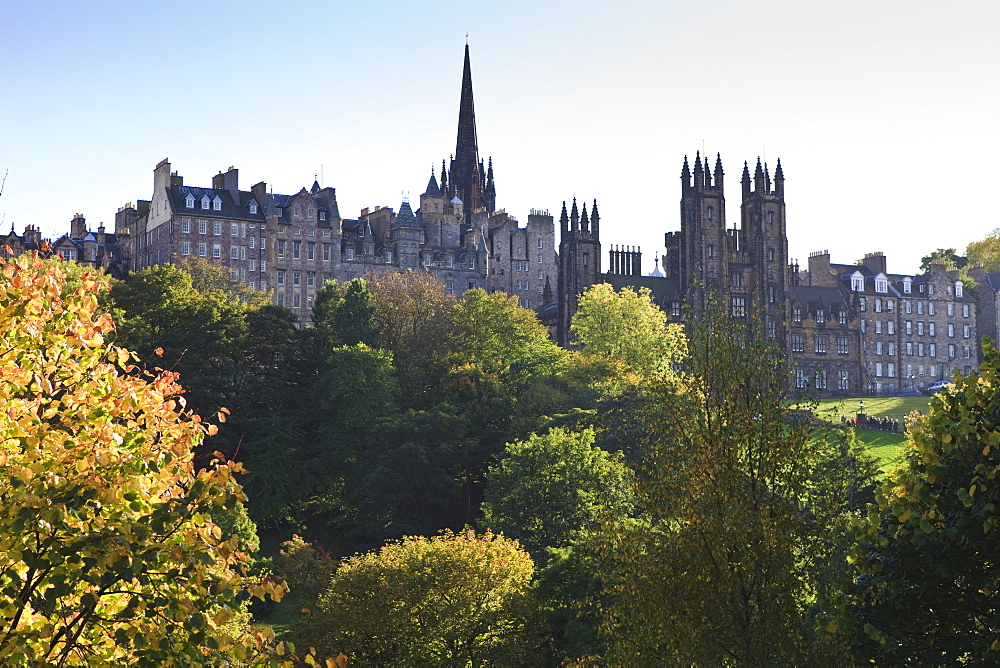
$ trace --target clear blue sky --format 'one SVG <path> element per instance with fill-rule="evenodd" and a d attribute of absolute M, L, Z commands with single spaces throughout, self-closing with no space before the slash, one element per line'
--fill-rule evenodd
<path fill-rule="evenodd" d="M 151 196 L 153 166 L 166 156 L 191 185 L 209 185 L 212 174 L 236 165 L 244 189 L 262 179 L 284 194 L 309 186 L 321 169 L 323 185 L 336 187 L 343 216 L 356 216 L 363 206 L 398 206 L 404 193 L 417 199 L 431 168 L 454 151 L 463 47 L 469 33 L 480 152 L 494 158 L 498 205 L 524 221 L 530 208 L 557 210 L 564 199 L 599 200 L 604 244 L 642 245 L 647 273 L 667 231 L 678 229 L 679 174 L 684 154 L 721 152 L 727 174 L 730 224 L 739 218 L 739 181 L 743 160 L 780 158 L 785 172 L 791 256 L 805 263 L 808 252 L 828 248 L 843 263 L 877 249 L 888 253 L 890 271 L 915 272 L 921 256 L 938 247 L 962 247 L 998 227 L 995 197 L 1000 184 L 998 110 L 1000 99 L 1000 5 L 994 2 L 719 0 L 344 2 L 117 2 L 0 0 L 0 69 L 5 90 L 0 110 L 0 174 L 10 171 L 0 203 L 4 231 L 34 223 L 51 237 L 65 232 L 75 211 L 111 229 L 118 207 Z"/>

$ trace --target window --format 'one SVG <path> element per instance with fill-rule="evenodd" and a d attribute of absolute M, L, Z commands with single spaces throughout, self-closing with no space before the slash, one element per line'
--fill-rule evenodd
<path fill-rule="evenodd" d="M 266 259 L 261 259 L 260 262 L 260 271 L 265 273 L 266 269 Z M 261 284 L 261 288 L 263 291 L 264 287 L 264 281 L 262 281 Z"/>
<path fill-rule="evenodd" d="M 249 213 L 255 216 L 258 212 L 258 210 L 256 202 L 251 202 L 249 206 Z"/>
<path fill-rule="evenodd" d="M 744 297 L 732 297 L 732 316 L 742 317 L 746 315 L 746 302 Z"/>
<path fill-rule="evenodd" d="M 904 330 L 906 335 L 912 335 L 912 329 L 913 331 L 912 325 L 912 321 L 907 320 L 909 321 L 905 321 L 904 326 Z"/>
<path fill-rule="evenodd" d="M 817 369 L 815 373 L 815 385 L 816 389 L 825 389 L 827 386 L 827 375 L 825 369 Z"/>
<path fill-rule="evenodd" d="M 286 241 L 282 239 L 277 239 L 277 258 L 283 258 L 285 254 Z M 263 248 L 263 237 L 262 239 L 262 250 Z"/>
<path fill-rule="evenodd" d="M 801 308 L 795 307 L 793 310 L 793 322 L 800 323 L 802 320 L 802 315 Z"/>
<path fill-rule="evenodd" d="M 925 347 L 924 343 L 920 342 L 918 342 L 917 347 L 917 354 L 920 358 L 921 357 L 925 356 Z"/>
<path fill-rule="evenodd" d="M 681 314 L 681 304 L 677 301 L 673 301 L 671 304 L 671 315 L 678 318 Z"/>
<path fill-rule="evenodd" d="M 877 334 L 881 334 L 882 332 L 882 321 L 880 320 L 876 320 L 874 321 L 875 327 L 875 333 Z"/>
<path fill-rule="evenodd" d="M 293 216 L 298 218 L 301 214 L 301 207 L 299 206 L 294 206 L 293 211 Z"/>
<path fill-rule="evenodd" d="M 770 248 L 768 250 L 768 261 L 770 262 L 774 262 L 774 249 Z"/>
<path fill-rule="evenodd" d="M 714 257 L 714 246 L 710 244 L 707 247 L 707 257 L 712 258 Z"/>
<path fill-rule="evenodd" d="M 259 247 L 261 250 L 265 250 L 266 246 L 266 239 L 265 237 L 261 237 Z"/>
<path fill-rule="evenodd" d="M 315 272 L 307 272 L 307 287 L 311 288 L 315 287 Z"/>
<path fill-rule="evenodd" d="M 194 206 L 195 202 L 195 198 L 190 194 L 188 194 L 185 200 L 185 206 L 190 209 L 195 207 Z"/>
<path fill-rule="evenodd" d="M 326 219 L 326 212 L 324 211 L 320 211 L 319 214 L 319 220 L 321 221 L 325 221 Z"/>
<path fill-rule="evenodd" d="M 281 217 L 283 212 L 281 207 L 276 207 L 276 213 L 277 217 Z M 279 232 L 282 232 L 283 230 L 279 228 Z"/>
<path fill-rule="evenodd" d="M 877 297 L 874 301 L 874 311 L 877 312 L 882 312 L 882 299 Z"/>
<path fill-rule="evenodd" d="M 963 357 L 967 359 L 971 358 L 971 347 L 969 346 L 963 346 Z"/>
<path fill-rule="evenodd" d="M 301 272 L 296 270 L 292 272 L 292 285 L 297 287 L 300 286 L 300 278 Z"/>
<path fill-rule="evenodd" d="M 190 242 L 185 241 L 181 243 L 182 251 L 182 255 L 186 256 L 190 254 Z"/>
<path fill-rule="evenodd" d="M 311 261 L 315 259 L 315 246 L 316 246 L 315 242 L 308 242 L 307 249 L 307 259 Z"/>
<path fill-rule="evenodd" d="M 956 355 L 955 350 L 956 352 L 956 348 L 954 344 L 948 344 L 948 355 L 949 359 L 954 359 Z"/>
<path fill-rule="evenodd" d="M 970 332 L 971 330 L 969 325 L 963 325 L 963 337 L 966 338 L 970 338 Z"/>
<path fill-rule="evenodd" d="M 222 233 L 222 225 L 221 221 L 215 220 L 217 221 L 213 221 L 213 234 L 216 236 L 220 236 Z"/>
<path fill-rule="evenodd" d="M 708 220 L 712 220 L 713 218 L 713 207 L 709 206 L 706 210 L 706 216 Z"/>
<path fill-rule="evenodd" d="M 807 381 L 805 371 L 797 368 L 795 371 L 795 384 L 796 388 L 803 389 L 807 387 Z"/>
<path fill-rule="evenodd" d="M 423 265 L 428 268 L 431 264 L 431 257 L 430 253 L 423 253 Z"/>
<path fill-rule="evenodd" d="M 860 292 L 864 290 L 864 281 L 863 276 L 857 275 L 851 277 L 851 286 L 852 291 Z"/>
<path fill-rule="evenodd" d="M 221 208 L 222 202 L 220 198 L 216 197 L 213 201 L 213 210 L 217 211 L 221 211 Z"/>
<path fill-rule="evenodd" d="M 838 323 L 841 325 L 847 325 L 847 313 L 843 310 L 839 310 L 837 315 L 838 317 Z"/>
<path fill-rule="evenodd" d="M 887 334 L 895 334 L 895 321 L 893 320 L 887 320 L 886 323 L 887 330 Z"/>
<path fill-rule="evenodd" d="M 917 335 L 919 336 L 923 336 L 924 334 L 924 324 L 926 324 L 922 321 L 918 321 L 917 324 Z"/>
<path fill-rule="evenodd" d="M 791 346 L 792 352 L 804 352 L 804 335 L 800 334 L 793 334 L 791 338 Z"/>
<path fill-rule="evenodd" d="M 850 390 L 850 376 L 849 371 L 841 370 L 839 372 L 838 389 L 843 390 Z"/>
<path fill-rule="evenodd" d="M 936 344 L 934 343 L 929 343 L 927 353 L 928 351 L 928 356 L 932 357 L 936 357 Z"/>
<path fill-rule="evenodd" d="M 201 257 L 206 257 L 207 253 L 207 247 L 206 243 L 201 242 L 203 243 L 199 243 L 198 248 L 198 255 Z"/>
<path fill-rule="evenodd" d="M 815 353 L 824 354 L 827 352 L 827 336 L 814 336 L 814 349 Z"/>
<path fill-rule="evenodd" d="M 199 233 L 203 235 L 208 233 L 207 232 L 207 220 L 201 219 L 197 222 L 199 222 Z"/>
<path fill-rule="evenodd" d="M 935 313 L 935 303 L 933 302 L 929 302 L 927 306 L 927 311 L 929 315 L 934 315 Z"/>
<path fill-rule="evenodd" d="M 384 252 L 385 258 L 385 263 L 387 264 L 391 264 L 393 260 L 393 253 L 391 250 L 387 250 Z"/>
<path fill-rule="evenodd" d="M 742 287 L 742 272 L 731 272 L 731 283 L 732 287 Z"/>
<path fill-rule="evenodd" d="M 948 336 L 953 338 L 955 335 L 955 324 L 953 323 L 948 323 L 947 328 L 948 326 Z"/>
<path fill-rule="evenodd" d="M 814 314 L 816 324 L 825 324 L 825 312 L 821 309 L 817 309 Z"/>
<path fill-rule="evenodd" d="M 916 305 L 917 305 L 917 314 L 922 315 L 923 315 L 924 311 L 924 302 L 920 301 L 918 301 Z"/>
<path fill-rule="evenodd" d="M 285 295 L 282 291 L 277 294 L 277 305 L 278 305 L 283 307 L 285 303 Z"/>
<path fill-rule="evenodd" d="M 213 258 L 221 258 L 221 244 L 213 244 Z"/>
<path fill-rule="evenodd" d="M 896 352 L 895 347 L 895 343 L 891 341 L 887 343 L 887 355 L 891 356 L 895 356 Z"/>
<path fill-rule="evenodd" d="M 936 330 L 936 323 L 932 322 L 928 322 L 927 324 L 928 330 L 928 335 L 931 336 L 935 336 Z"/>
<path fill-rule="evenodd" d="M 860 321 L 860 331 L 863 333 L 867 332 L 866 331 L 866 320 L 862 318 Z"/>
<path fill-rule="evenodd" d="M 967 318 L 970 317 L 970 308 L 969 304 L 963 304 L 962 307 L 962 313 L 963 317 Z"/>
<path fill-rule="evenodd" d="M 895 363 L 889 362 L 886 366 L 886 375 L 889 377 L 895 377 Z"/>
<path fill-rule="evenodd" d="M 906 300 L 905 305 L 905 313 L 909 314 L 912 313 L 912 302 Z"/>
<path fill-rule="evenodd" d="M 888 292 L 888 281 L 884 278 L 875 278 L 875 291 L 878 293 L 884 293 Z"/>
<path fill-rule="evenodd" d="M 963 298 L 963 283 L 960 281 L 956 281 L 954 284 L 954 296 L 957 298 Z"/>
<path fill-rule="evenodd" d="M 301 256 L 301 242 L 296 240 L 292 242 L 292 251 L 293 259 L 299 260 Z"/>
<path fill-rule="evenodd" d="M 249 247 L 251 250 L 255 248 L 255 245 L 256 237 L 252 236 L 249 239 Z"/>
<path fill-rule="evenodd" d="M 348 246 L 345 250 L 345 259 L 351 262 L 354 258 L 354 249 L 352 246 Z"/>
<path fill-rule="evenodd" d="M 905 277 L 903 280 L 903 290 L 904 294 L 911 294 L 912 286 L 912 279 L 909 277 Z"/>
<path fill-rule="evenodd" d="M 294 309 L 298 309 L 300 308 L 301 298 L 299 293 L 294 293 L 293 296 L 293 307 Z"/>
<path fill-rule="evenodd" d="M 912 341 L 908 341 L 905 343 L 905 347 L 906 355 L 912 356 L 914 352 L 913 346 L 913 342 Z"/>
<path fill-rule="evenodd" d="M 892 313 L 894 312 L 894 300 L 890 299 L 886 299 L 886 308 L 887 312 Z"/>
<path fill-rule="evenodd" d="M 881 362 L 876 362 L 875 365 L 875 371 L 877 372 L 874 374 L 878 377 L 882 377 L 883 375 L 883 366 Z"/>
<path fill-rule="evenodd" d="M 323 243 L 323 261 L 329 262 L 331 259 L 331 243 Z"/>
<path fill-rule="evenodd" d="M 583 257 L 582 258 L 583 262 L 583 266 L 586 267 L 589 265 L 589 254 L 587 253 L 583 253 Z"/>
<path fill-rule="evenodd" d="M 191 223 L 191 219 L 187 218 L 183 218 L 181 223 L 182 233 L 190 233 Z"/>
<path fill-rule="evenodd" d="M 278 270 L 276 280 L 278 286 L 285 286 L 285 270 Z"/>
<path fill-rule="evenodd" d="M 236 245 L 232 245 L 231 247 L 230 245 L 230 259 L 234 260 L 238 259 L 238 248 Z"/>
<path fill-rule="evenodd" d="M 859 301 L 859 309 L 862 313 L 866 311 L 866 298 L 860 296 Z"/>
<path fill-rule="evenodd" d="M 232 222 L 230 225 L 230 235 L 234 237 L 238 236 L 239 232 L 239 227 L 238 223 Z"/>
<path fill-rule="evenodd" d="M 883 342 L 881 341 L 876 341 L 875 344 L 875 354 L 878 355 L 882 355 L 883 353 Z"/>
<path fill-rule="evenodd" d="M 249 271 L 254 272 L 252 271 L 256 271 L 256 261 L 252 258 L 249 262 Z"/>
<path fill-rule="evenodd" d="M 837 337 L 837 350 L 838 354 L 849 354 L 849 341 L 848 337 Z"/>

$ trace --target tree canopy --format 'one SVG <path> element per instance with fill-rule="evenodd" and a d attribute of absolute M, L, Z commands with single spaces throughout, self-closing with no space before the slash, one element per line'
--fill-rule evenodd
<path fill-rule="evenodd" d="M 25 255 L 3 263 L 0 273 L 0 417 L 0 663 L 7 665 L 103 665 L 107 664 L 204 665 L 259 658 L 266 638 L 240 621 L 240 606 L 252 593 L 280 595 L 282 589 L 267 582 L 251 584 L 241 573 L 240 537 L 224 537 L 211 513 L 231 514 L 244 497 L 234 477 L 240 466 L 221 462 L 201 471 L 194 468 L 192 450 L 213 429 L 184 409 L 176 373 L 165 371 L 149 374 L 137 370 L 135 354 L 107 342 L 115 324 L 98 306 L 97 296 L 106 286 L 95 274 L 83 274 L 78 287 L 68 286 L 62 262 Z"/>

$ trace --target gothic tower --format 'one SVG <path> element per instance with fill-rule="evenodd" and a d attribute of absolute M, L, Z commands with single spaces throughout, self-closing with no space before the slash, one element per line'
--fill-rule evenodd
<path fill-rule="evenodd" d="M 675 277 L 679 278 L 682 289 L 688 291 L 688 302 L 697 307 L 704 306 L 704 290 L 708 288 L 719 294 L 724 294 L 730 281 L 729 270 L 729 236 L 726 229 L 725 200 L 723 186 L 724 174 L 720 157 L 718 153 L 713 174 L 707 158 L 703 163 L 700 155 L 697 151 L 692 174 L 685 156 L 681 177 L 682 182 L 680 247 L 676 259 L 678 265 Z"/>
<path fill-rule="evenodd" d="M 466 223 L 472 223 L 472 213 L 478 209 L 483 208 L 490 214 L 495 210 L 495 190 L 491 159 L 488 170 L 484 168 L 483 161 L 479 158 L 474 108 L 469 47 L 466 43 L 465 50 L 457 140 L 455 153 L 451 160 L 449 182 L 447 186 L 450 196 L 458 196 L 462 200 Z M 442 190 L 446 187 L 442 182 Z"/>
<path fill-rule="evenodd" d="M 589 217 L 585 203 L 582 208 L 582 216 L 574 197 L 571 212 L 567 213 L 566 204 L 564 200 L 560 220 L 560 232 L 558 284 L 558 310 L 556 330 L 557 343 L 565 347 L 570 344 L 570 324 L 572 316 L 577 310 L 580 294 L 597 281 L 601 273 L 601 248 L 599 236 L 600 217 L 595 200 Z"/>
<path fill-rule="evenodd" d="M 754 269 L 747 289 L 753 303 L 764 310 L 770 330 L 776 332 L 779 323 L 783 321 L 789 283 L 789 266 L 784 197 L 784 177 L 779 158 L 775 169 L 773 187 L 767 167 L 758 158 L 752 183 L 747 163 L 745 163 L 742 179 L 741 227 L 747 260 Z"/>

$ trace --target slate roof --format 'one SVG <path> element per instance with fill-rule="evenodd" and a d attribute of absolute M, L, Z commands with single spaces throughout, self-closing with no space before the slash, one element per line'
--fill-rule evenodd
<path fill-rule="evenodd" d="M 659 277 L 610 274 L 601 274 L 601 280 L 611 285 L 614 289 L 619 290 L 626 287 L 637 289 L 644 287 L 649 288 L 656 304 L 662 308 L 668 307 L 674 301 L 681 297 L 680 283 L 678 279 Z"/>

